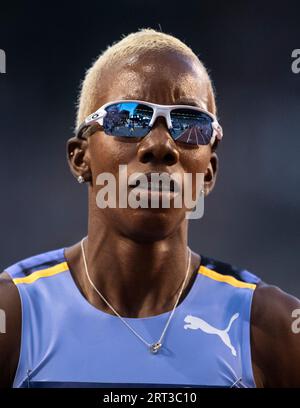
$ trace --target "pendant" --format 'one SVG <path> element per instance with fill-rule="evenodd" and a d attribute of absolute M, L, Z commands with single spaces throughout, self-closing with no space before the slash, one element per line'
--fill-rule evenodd
<path fill-rule="evenodd" d="M 156 343 L 155 343 L 150 346 L 150 350 L 153 354 L 157 353 L 162 346 L 163 345 L 159 342 L 158 342 Z"/>

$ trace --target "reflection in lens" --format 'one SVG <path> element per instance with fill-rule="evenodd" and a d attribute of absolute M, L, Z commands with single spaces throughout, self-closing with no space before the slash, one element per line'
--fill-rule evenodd
<path fill-rule="evenodd" d="M 123 102 L 121 103 L 111 105 L 106 108 L 107 114 L 104 118 L 103 123 L 104 130 L 106 134 L 115 136 L 136 137 L 143 137 L 149 132 L 149 126 L 153 113 L 153 109 L 149 106 L 133 102 Z"/>
<path fill-rule="evenodd" d="M 213 120 L 210 116 L 203 112 L 198 111 L 194 111 L 190 109 L 174 109 L 171 113 L 172 129 L 170 130 L 172 135 L 175 140 L 185 143 L 197 145 L 206 145 L 210 142 L 213 132 L 212 124 Z"/>

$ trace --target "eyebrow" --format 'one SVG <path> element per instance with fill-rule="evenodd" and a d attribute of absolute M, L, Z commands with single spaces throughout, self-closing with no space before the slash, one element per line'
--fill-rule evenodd
<path fill-rule="evenodd" d="M 177 100 L 172 104 L 170 105 L 185 105 L 194 106 L 200 108 L 200 107 L 199 103 L 196 100 L 187 98 L 181 98 Z M 134 98 L 130 96 L 126 96 L 120 99 L 129 100 L 139 100 L 139 98 Z"/>
<path fill-rule="evenodd" d="M 200 103 L 196 103 L 198 102 L 192 99 L 188 99 L 182 98 L 184 99 L 180 99 L 175 102 L 176 105 L 187 105 L 191 106 L 200 107 L 199 104 Z"/>

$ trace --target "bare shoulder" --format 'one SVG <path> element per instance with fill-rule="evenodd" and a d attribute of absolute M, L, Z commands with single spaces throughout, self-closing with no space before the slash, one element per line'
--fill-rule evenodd
<path fill-rule="evenodd" d="M 19 357 L 21 331 L 21 304 L 19 294 L 17 288 L 7 273 L 4 272 L 0 274 L 0 388 L 6 387 L 10 387 L 12 384 L 17 366 Z"/>
<path fill-rule="evenodd" d="M 300 301 L 295 297 L 283 291 L 279 288 L 275 286 L 264 284 L 259 284 L 254 292 L 253 298 L 251 318 L 251 335 L 252 357 L 254 373 L 257 385 L 263 387 L 300 387 Z"/>

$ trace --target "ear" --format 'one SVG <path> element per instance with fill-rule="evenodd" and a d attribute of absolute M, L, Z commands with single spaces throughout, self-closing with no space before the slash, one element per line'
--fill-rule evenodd
<path fill-rule="evenodd" d="M 67 160 L 71 171 L 75 178 L 82 176 L 86 182 L 92 180 L 90 167 L 89 162 L 90 164 L 90 159 L 88 149 L 88 143 L 86 139 L 80 139 L 76 137 L 71 137 L 67 142 Z"/>
<path fill-rule="evenodd" d="M 204 176 L 204 186 L 205 194 L 206 196 L 213 190 L 215 183 L 218 171 L 218 157 L 216 153 L 212 151 L 210 161 Z"/>

